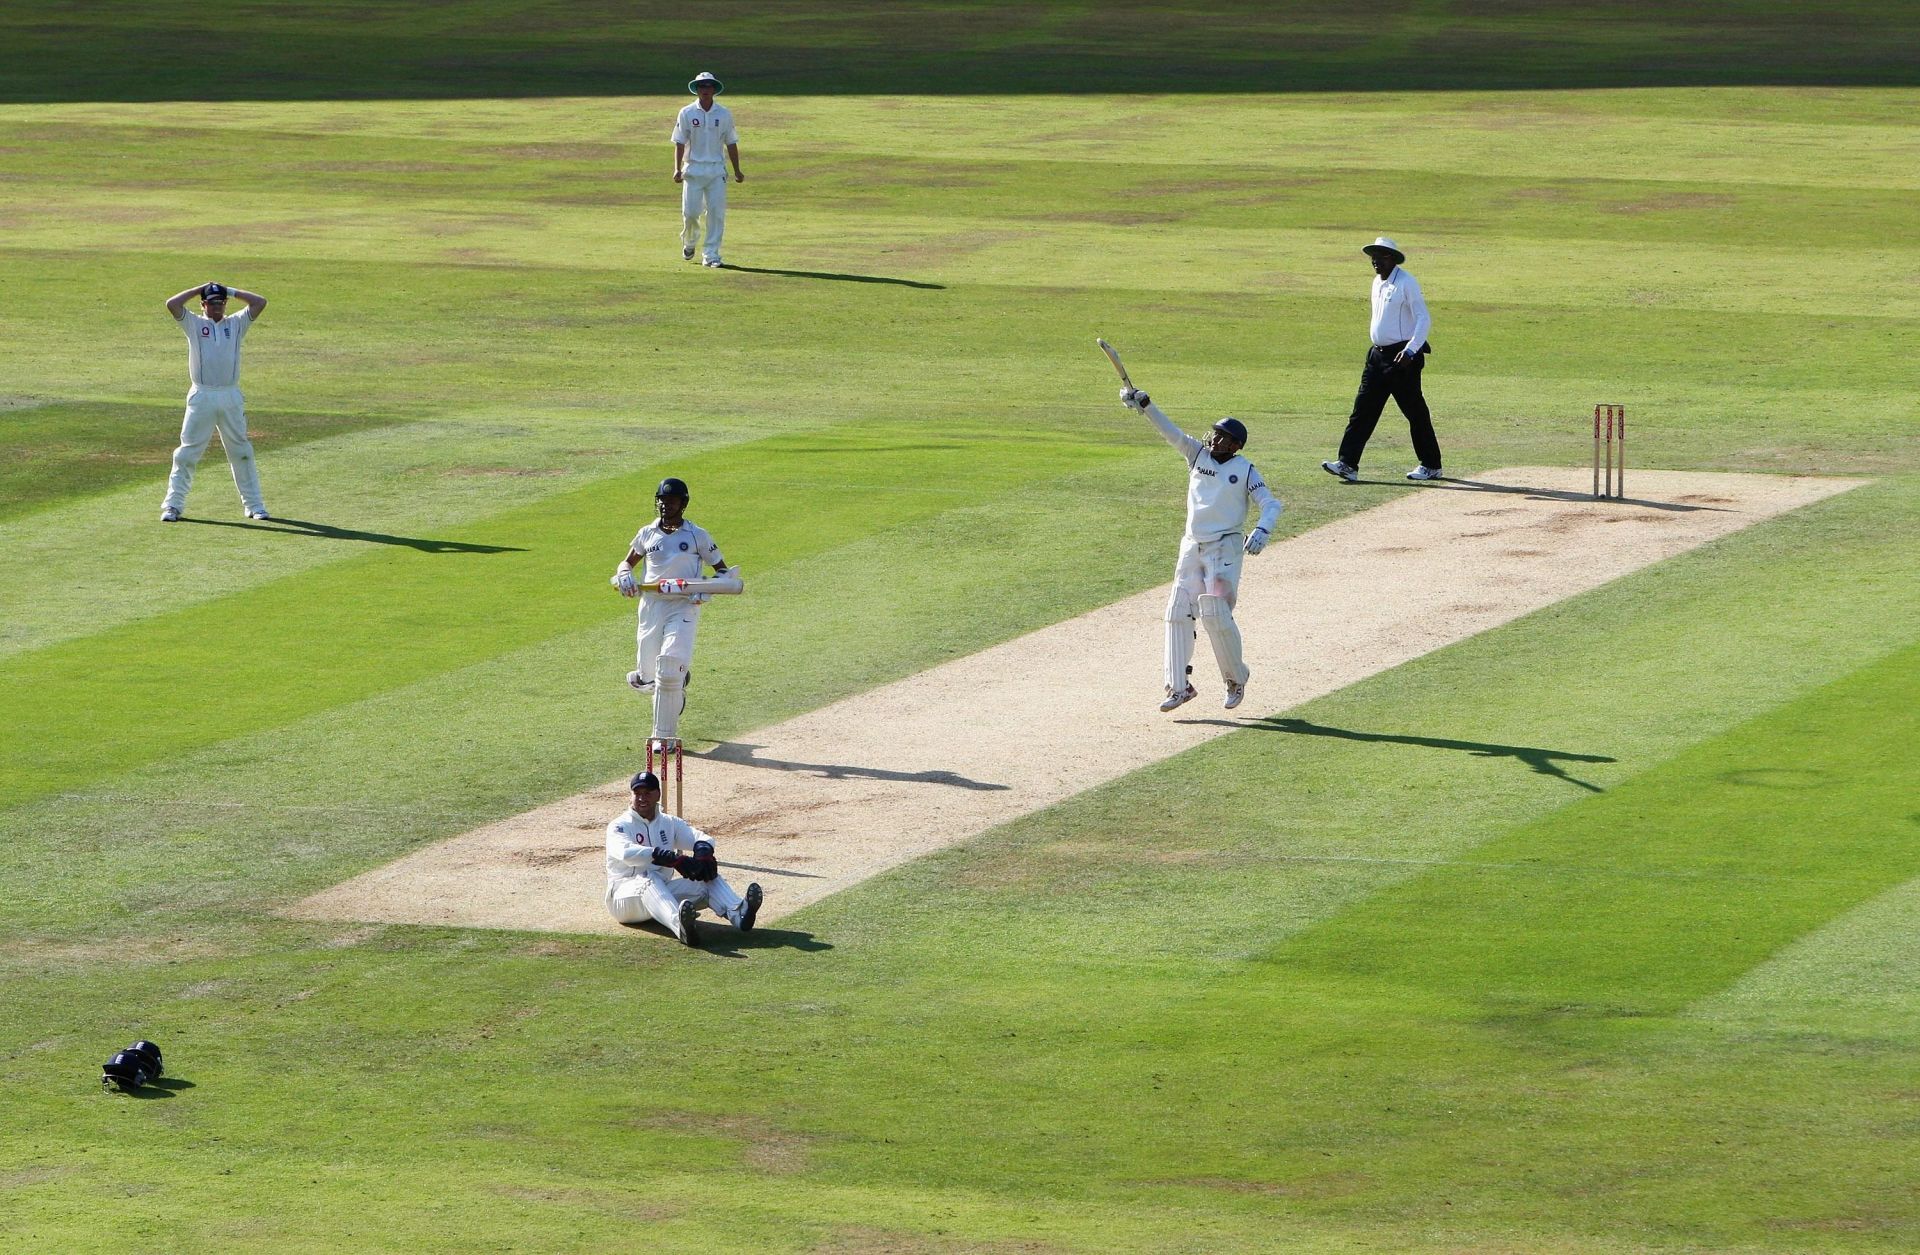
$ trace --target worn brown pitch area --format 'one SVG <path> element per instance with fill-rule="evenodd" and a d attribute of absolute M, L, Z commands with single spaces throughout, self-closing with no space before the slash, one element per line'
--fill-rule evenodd
<path fill-rule="evenodd" d="M 1221 686 L 1204 636 L 1194 654 L 1199 698 L 1171 716 L 1159 714 L 1163 589 L 1156 589 L 687 757 L 688 817 L 716 838 L 726 877 L 738 887 L 758 879 L 768 892 L 761 920 L 770 922 L 868 877 L 1465 638 L 1743 528 L 1857 486 L 1861 480 L 1633 470 L 1633 499 L 1591 501 L 1587 469 L 1515 468 L 1393 493 L 1384 504 L 1276 544 L 1247 564 L 1238 611 L 1252 677 L 1245 703 L 1229 716 L 1220 711 Z M 427 847 L 298 903 L 287 913 L 302 918 L 581 932 L 620 932 L 604 909 L 603 826 L 626 807 L 624 781 L 611 784 Z"/>

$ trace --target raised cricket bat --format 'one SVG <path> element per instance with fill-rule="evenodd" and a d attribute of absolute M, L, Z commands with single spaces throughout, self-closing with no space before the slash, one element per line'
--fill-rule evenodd
<path fill-rule="evenodd" d="M 1108 358 L 1123 384 L 1130 389 L 1135 388 L 1117 352 L 1110 343 L 1103 338 L 1097 338 L 1096 343 Z"/>

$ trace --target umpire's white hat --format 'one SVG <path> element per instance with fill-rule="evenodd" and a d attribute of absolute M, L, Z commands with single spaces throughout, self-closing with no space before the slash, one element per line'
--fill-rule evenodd
<path fill-rule="evenodd" d="M 723 84 L 710 72 L 702 71 L 688 82 L 689 93 L 698 94 L 699 88 L 704 85 L 711 85 L 717 95 L 724 91 Z"/>
<path fill-rule="evenodd" d="M 1376 253 L 1386 253 L 1392 256 L 1396 264 L 1404 262 L 1406 258 L 1404 253 L 1392 239 L 1381 235 L 1371 244 L 1363 247 L 1363 252 L 1371 256 Z"/>

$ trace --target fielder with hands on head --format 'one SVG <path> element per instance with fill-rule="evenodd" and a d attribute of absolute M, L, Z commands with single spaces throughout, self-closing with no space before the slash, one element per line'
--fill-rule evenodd
<path fill-rule="evenodd" d="M 1195 639 L 1195 620 L 1206 629 L 1225 688 L 1224 708 L 1233 709 L 1241 703 L 1249 677 L 1240 631 L 1233 618 L 1244 553 L 1256 555 L 1263 550 L 1284 507 L 1252 463 L 1240 453 L 1248 432 L 1239 420 L 1227 416 L 1214 423 L 1206 442 L 1182 432 L 1144 393 L 1128 385 L 1120 393 L 1123 404 L 1145 415 L 1186 461 L 1190 469 L 1186 523 L 1166 613 L 1166 696 L 1158 709 L 1169 713 L 1197 695 L 1189 679 Z M 1250 503 L 1259 505 L 1259 520 L 1250 532 L 1242 532 Z"/>
<path fill-rule="evenodd" d="M 180 324 L 189 346 L 188 362 L 190 381 L 179 444 L 173 455 L 171 474 L 160 517 L 163 523 L 180 519 L 196 468 L 217 428 L 247 518 L 269 519 L 261 492 L 253 448 L 248 437 L 239 377 L 241 343 L 248 329 L 262 315 L 268 300 L 258 294 L 210 282 L 178 292 L 164 302 L 168 314 Z M 226 313 L 230 296 L 243 302 L 246 308 L 232 316 Z M 187 300 L 198 296 L 203 314 L 186 310 Z"/>
<path fill-rule="evenodd" d="M 682 253 L 684 260 L 693 261 L 703 212 L 706 222 L 702 264 L 716 268 L 722 265 L 720 252 L 725 220 L 727 176 L 721 153 L 731 164 L 735 182 L 745 182 L 739 159 L 737 131 L 730 111 L 713 99 L 725 88 L 713 74 L 703 71 L 687 84 L 698 100 L 678 112 L 671 136 L 674 146 L 673 182 L 682 185 Z"/>
<path fill-rule="evenodd" d="M 632 807 L 607 825 L 607 908 L 617 921 L 630 925 L 652 917 L 686 946 L 698 946 L 697 916 L 704 905 L 744 932 L 752 930 L 764 896 L 760 884 L 750 882 L 743 897 L 720 876 L 712 839 L 683 819 L 666 813 L 660 808 L 661 783 L 652 772 L 642 771 L 631 777 Z"/>
<path fill-rule="evenodd" d="M 701 606 L 710 598 L 703 592 L 687 593 L 640 587 L 665 580 L 700 579 L 704 565 L 719 576 L 729 569 L 711 534 L 684 517 L 691 493 L 683 480 L 669 476 L 657 485 L 655 501 L 659 517 L 640 528 L 612 580 L 624 597 L 639 597 L 636 669 L 626 674 L 629 687 L 653 698 L 652 737 L 665 741 L 677 740 L 679 718 L 683 711 Z"/>
<path fill-rule="evenodd" d="M 1421 385 L 1425 356 L 1431 352 L 1428 338 L 1432 321 L 1417 279 L 1401 267 L 1406 257 L 1392 239 L 1382 236 L 1363 248 L 1376 274 L 1371 286 L 1370 347 L 1337 460 L 1321 463 L 1324 470 L 1347 482 L 1357 482 L 1361 457 L 1390 395 L 1408 421 L 1412 443 L 1421 464 L 1404 477 L 1412 482 L 1442 479 L 1442 457 Z"/>

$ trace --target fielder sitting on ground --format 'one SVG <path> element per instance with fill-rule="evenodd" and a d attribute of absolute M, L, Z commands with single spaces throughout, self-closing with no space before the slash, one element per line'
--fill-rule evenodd
<path fill-rule="evenodd" d="M 719 874 L 712 839 L 682 819 L 660 809 L 661 783 L 653 773 L 643 771 L 631 777 L 632 807 L 607 825 L 607 909 L 622 924 L 639 923 L 650 917 L 688 946 L 698 946 L 697 917 L 701 906 L 707 906 L 743 932 L 752 930 L 764 896 L 760 884 L 750 882 L 743 898 Z"/>
<path fill-rule="evenodd" d="M 1242 701 L 1250 672 L 1244 661 L 1242 638 L 1232 613 L 1237 598 L 1242 553 L 1259 555 L 1284 507 L 1252 463 L 1239 452 L 1247 440 L 1246 426 L 1230 416 L 1215 422 L 1205 442 L 1181 431 L 1144 393 L 1128 386 L 1120 391 L 1123 404 L 1146 415 L 1163 436 L 1184 457 L 1190 469 L 1186 524 L 1166 613 L 1166 696 L 1158 709 L 1169 713 L 1197 695 L 1189 679 L 1196 634 L 1195 620 L 1206 629 L 1225 687 L 1224 708 L 1233 709 Z M 1250 502 L 1260 505 L 1259 521 L 1249 534 L 1242 531 Z"/>
<path fill-rule="evenodd" d="M 628 686 L 653 698 L 652 738 L 667 741 L 678 739 L 678 723 L 684 708 L 701 606 L 709 599 L 706 593 L 644 588 L 640 585 L 700 577 L 708 564 L 717 576 L 729 569 L 711 535 L 683 516 L 691 496 L 685 481 L 671 477 L 661 480 L 656 491 L 657 519 L 641 527 L 615 574 L 614 583 L 624 597 L 639 597 L 636 668 L 627 674 Z M 635 579 L 635 566 L 642 566 L 641 578 Z"/>
<path fill-rule="evenodd" d="M 263 501 L 253 448 L 248 438 L 243 399 L 238 383 L 241 345 L 246 332 L 264 311 L 268 300 L 257 294 L 211 282 L 171 295 L 164 304 L 168 314 L 180 324 L 188 342 L 190 383 L 179 443 L 173 455 L 171 474 L 160 517 L 162 522 L 175 522 L 182 516 L 195 469 L 217 427 L 247 518 L 265 520 L 269 515 Z M 247 307 L 233 316 L 225 314 L 229 295 L 239 298 Z M 205 316 L 186 310 L 186 302 L 197 295 Z"/>

